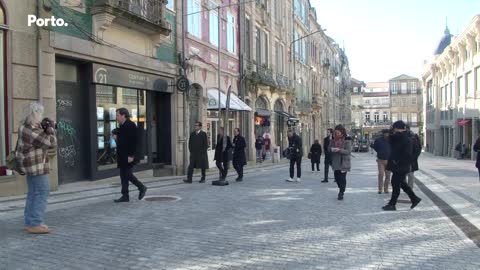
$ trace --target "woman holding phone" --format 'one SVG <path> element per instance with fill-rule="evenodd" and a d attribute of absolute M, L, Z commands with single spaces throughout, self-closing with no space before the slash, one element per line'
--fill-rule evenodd
<path fill-rule="evenodd" d="M 338 200 L 343 200 L 344 195 L 346 187 L 346 177 L 347 173 L 351 168 L 351 139 L 347 136 L 346 129 L 341 125 L 336 125 L 335 129 L 333 141 L 330 143 L 330 147 L 332 159 L 332 163 L 331 165 L 334 171 L 334 175 L 337 185 L 339 189 Z"/>

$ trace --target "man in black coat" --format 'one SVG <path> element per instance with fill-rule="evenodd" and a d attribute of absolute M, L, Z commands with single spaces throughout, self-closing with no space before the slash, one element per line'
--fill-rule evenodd
<path fill-rule="evenodd" d="M 195 124 L 195 131 L 190 134 L 189 141 L 190 162 L 187 173 L 187 179 L 183 179 L 185 183 L 192 183 L 192 178 L 194 169 L 197 168 L 201 169 L 201 179 L 198 183 L 205 183 L 206 171 L 208 167 L 208 157 L 207 153 L 208 147 L 208 143 L 207 134 L 201 130 L 202 128 L 202 123 L 197 121 Z"/>
<path fill-rule="evenodd" d="M 325 156 L 324 161 L 324 180 L 320 182 L 325 183 L 329 182 L 328 181 L 329 168 L 331 165 L 332 160 L 331 157 L 331 152 L 329 151 L 330 147 L 329 148 L 330 143 L 333 139 L 333 128 L 332 130 L 331 128 L 327 130 L 327 135 L 324 139 L 323 143 L 323 147 Z"/>
<path fill-rule="evenodd" d="M 217 139 L 217 143 L 215 148 L 215 152 L 214 159 L 216 161 L 216 165 L 219 170 L 220 180 L 222 181 L 226 179 L 228 171 L 229 162 L 231 158 L 230 155 L 232 146 L 230 137 L 225 135 L 224 132 L 224 128 L 220 126 L 218 133 Z M 226 138 L 226 142 L 224 144 L 224 138 Z"/>
<path fill-rule="evenodd" d="M 285 181 L 289 182 L 301 182 L 301 160 L 303 155 L 302 150 L 302 141 L 300 137 L 291 130 L 289 130 L 287 134 L 288 135 L 289 149 L 291 154 L 290 155 L 290 178 Z M 294 167 L 296 163 L 297 171 L 297 178 L 295 181 L 294 176 Z"/>
<path fill-rule="evenodd" d="M 387 211 L 392 211 L 396 210 L 396 205 L 401 189 L 408 195 L 412 203 L 411 208 L 412 210 L 421 200 L 421 198 L 417 197 L 406 181 L 406 176 L 411 170 L 413 153 L 412 148 L 413 144 L 406 130 L 406 124 L 401 120 L 394 123 L 392 127 L 394 134 L 389 137 L 389 141 L 391 149 L 391 153 L 388 162 L 387 169 L 393 173 L 391 181 L 392 185 L 392 194 L 390 202 L 381 209 Z"/>
<path fill-rule="evenodd" d="M 120 108 L 116 110 L 116 120 L 120 123 L 120 127 L 114 132 L 114 136 L 117 146 L 117 164 L 120 169 L 120 174 L 122 189 L 121 188 L 122 197 L 113 201 L 118 202 L 129 202 L 129 182 L 131 182 L 139 189 L 139 194 L 138 199 L 141 200 L 144 198 L 147 189 L 145 185 L 141 182 L 133 175 L 132 170 L 134 164 L 137 145 L 138 142 L 137 127 L 130 119 L 130 114 L 126 108 Z"/>
<path fill-rule="evenodd" d="M 233 165 L 236 171 L 237 171 L 238 177 L 235 181 L 239 182 L 243 181 L 243 168 L 245 164 L 246 166 L 246 157 L 245 153 L 246 143 L 245 138 L 240 135 L 240 131 L 239 127 L 234 129 L 233 150 Z"/>

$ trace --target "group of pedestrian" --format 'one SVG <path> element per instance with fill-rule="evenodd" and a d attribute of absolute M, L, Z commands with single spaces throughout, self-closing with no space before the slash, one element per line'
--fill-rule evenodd
<path fill-rule="evenodd" d="M 270 159 L 271 141 L 270 137 L 268 134 L 264 134 L 264 136 L 258 136 L 255 142 L 256 156 L 256 160 L 258 163 L 262 163 L 264 161 Z"/>

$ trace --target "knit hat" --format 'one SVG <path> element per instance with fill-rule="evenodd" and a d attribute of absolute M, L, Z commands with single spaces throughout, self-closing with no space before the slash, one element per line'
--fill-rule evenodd
<path fill-rule="evenodd" d="M 405 122 L 404 122 L 401 120 L 394 122 L 392 126 L 393 129 L 406 129 L 406 125 Z"/>

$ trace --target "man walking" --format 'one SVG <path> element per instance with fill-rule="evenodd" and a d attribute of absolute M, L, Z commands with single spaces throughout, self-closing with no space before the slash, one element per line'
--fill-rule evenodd
<path fill-rule="evenodd" d="M 333 128 L 332 130 L 331 128 L 327 130 L 327 136 L 324 138 L 323 143 L 323 147 L 325 155 L 324 162 L 324 180 L 320 182 L 324 183 L 328 183 L 329 166 L 330 168 L 332 161 L 332 155 L 329 149 L 330 149 L 330 144 L 333 138 Z"/>
<path fill-rule="evenodd" d="M 389 135 L 391 130 L 385 129 L 381 131 L 383 136 L 376 138 L 373 144 L 373 148 L 377 153 L 378 177 L 378 194 L 382 194 L 382 189 L 385 193 L 389 193 L 390 174 L 391 175 L 390 171 L 386 170 L 387 165 L 390 154 L 390 146 L 388 140 Z"/>
<path fill-rule="evenodd" d="M 216 165 L 219 170 L 219 175 L 220 181 L 224 181 L 226 179 L 228 171 L 229 161 L 231 157 L 229 157 L 229 153 L 232 146 L 230 137 L 225 135 L 224 132 L 224 128 L 220 127 L 218 131 L 217 142 L 215 149 L 214 161 L 215 160 L 216 161 Z"/>
<path fill-rule="evenodd" d="M 233 150 L 233 160 L 232 162 L 235 169 L 238 175 L 236 181 L 239 182 L 243 181 L 243 168 L 246 164 L 246 157 L 245 153 L 246 143 L 245 138 L 240 135 L 240 131 L 239 127 L 234 129 Z"/>
<path fill-rule="evenodd" d="M 258 136 L 255 142 L 256 155 L 257 161 L 258 162 L 262 163 L 263 159 L 263 151 L 264 141 L 262 136 Z"/>
<path fill-rule="evenodd" d="M 290 178 L 285 181 L 289 182 L 301 182 L 301 170 L 302 148 L 302 141 L 300 137 L 291 130 L 289 130 L 287 134 L 288 136 L 289 145 L 290 153 Z M 294 167 L 296 163 L 297 171 L 297 178 L 298 179 L 294 180 Z"/>
<path fill-rule="evenodd" d="M 406 131 L 406 124 L 401 120 L 394 123 L 392 127 L 394 134 L 389 137 L 389 139 L 391 150 L 391 154 L 388 161 L 387 170 L 389 170 L 393 173 L 391 181 L 392 183 L 392 194 L 390 202 L 381 209 L 387 211 L 392 211 L 396 210 L 396 205 L 401 189 L 408 195 L 412 203 L 411 208 L 412 209 L 417 206 L 421 199 L 422 198 L 417 197 L 410 187 L 406 182 L 406 175 L 411 171 L 412 151 L 412 141 L 409 137 Z"/>
<path fill-rule="evenodd" d="M 184 180 L 185 183 L 192 183 L 193 172 L 195 168 L 201 169 L 201 179 L 198 183 L 205 183 L 206 171 L 208 167 L 208 154 L 207 156 L 208 142 L 207 135 L 202 129 L 202 123 L 198 121 L 195 123 L 194 132 L 190 133 L 189 142 L 190 162 L 187 173 L 187 179 Z"/>
<path fill-rule="evenodd" d="M 120 169 L 120 174 L 122 189 L 121 188 L 122 197 L 113 202 L 129 202 L 129 182 L 131 182 L 138 188 L 139 192 L 138 199 L 143 200 L 147 190 L 146 186 L 135 177 L 132 172 L 132 169 L 134 165 L 136 149 L 138 140 L 137 131 L 137 127 L 130 119 L 129 111 L 125 108 L 120 108 L 116 110 L 116 119 L 120 124 L 120 126 L 113 135 L 117 142 L 117 164 Z"/>

